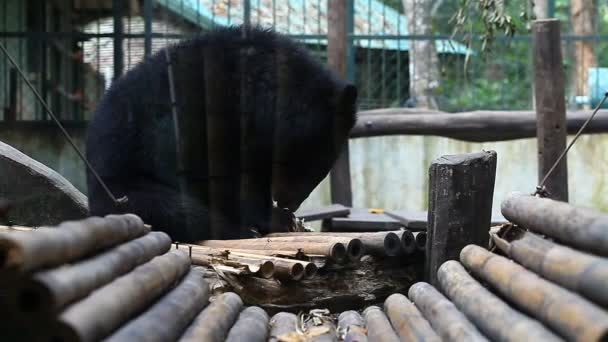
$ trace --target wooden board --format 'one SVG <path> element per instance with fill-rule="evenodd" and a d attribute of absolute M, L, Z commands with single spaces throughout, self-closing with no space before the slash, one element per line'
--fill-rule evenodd
<path fill-rule="evenodd" d="M 412 231 L 421 231 L 427 229 L 428 221 L 428 211 L 418 211 L 406 209 L 401 210 L 389 210 L 385 211 L 386 215 L 397 220 L 402 224 L 408 229 Z M 492 215 L 491 224 L 493 226 L 509 222 L 501 214 Z"/>
<path fill-rule="evenodd" d="M 308 222 L 313 221 L 326 219 L 336 217 L 346 217 L 351 213 L 350 208 L 344 206 L 340 204 L 332 204 L 332 205 L 316 208 L 309 209 L 299 210 L 295 212 L 295 216 L 298 218 Z"/>
<path fill-rule="evenodd" d="M 365 232 L 398 230 L 404 226 L 397 220 L 383 213 L 370 213 L 368 209 L 363 209 L 351 208 L 351 212 L 348 217 L 340 218 L 333 218 L 329 220 L 325 220 L 323 226 L 323 231 L 346 231 Z"/>

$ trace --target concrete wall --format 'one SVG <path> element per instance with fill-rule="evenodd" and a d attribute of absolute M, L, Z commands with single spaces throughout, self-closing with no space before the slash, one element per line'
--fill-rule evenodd
<path fill-rule="evenodd" d="M 432 160 L 446 154 L 479 151 L 483 149 L 497 151 L 498 156 L 497 175 L 493 212 L 498 214 L 500 201 L 511 191 L 534 192 L 537 179 L 536 152 L 536 139 L 525 139 L 503 142 L 467 143 L 445 138 L 413 136 L 394 136 L 350 140 L 352 179 L 354 206 L 359 207 L 426 209 L 428 186 L 428 168 Z M 57 171 L 73 183 L 80 190 L 86 194 L 86 185 L 84 165 L 56 127 L 48 123 L 17 123 L 11 126 L 0 124 L 0 139 Z M 608 179 L 603 175 L 608 169 L 608 134 L 582 136 L 568 155 L 570 203 L 587 206 L 608 212 Z M 302 206 L 313 207 L 330 203 L 328 182 L 326 178 Z M 79 146 L 84 151 L 85 126 L 67 126 Z"/>

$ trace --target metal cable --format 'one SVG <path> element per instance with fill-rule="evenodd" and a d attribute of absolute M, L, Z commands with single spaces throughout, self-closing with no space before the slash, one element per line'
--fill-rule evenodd
<path fill-rule="evenodd" d="M 555 162 L 543 178 L 537 187 L 535 193 L 532 195 L 540 195 L 544 197 L 544 194 L 546 194 L 545 183 L 564 157 L 565 157 L 570 149 L 583 132 L 602 106 L 608 97 L 608 92 L 606 92 L 601 100 L 596 107 L 591 115 L 580 128 L 573 139 L 568 145 Z"/>
<path fill-rule="evenodd" d="M 67 131 L 54 114 L 46 102 L 29 81 L 19 66 L 15 61 L 7 50 L 3 43 L 0 42 L 0 48 L 7 58 L 17 71 L 22 79 L 34 94 L 44 109 L 55 122 L 65 137 L 89 170 L 95 177 L 98 182 L 113 202 L 117 205 L 124 205 L 129 199 L 125 196 L 117 199 L 88 161 L 84 154 L 80 151 Z"/>

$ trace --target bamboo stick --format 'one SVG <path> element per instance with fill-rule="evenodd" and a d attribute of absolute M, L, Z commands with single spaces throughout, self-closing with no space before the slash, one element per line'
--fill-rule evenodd
<path fill-rule="evenodd" d="M 608 292 L 606 287 L 608 283 L 608 259 L 575 250 L 544 239 L 535 234 L 516 227 L 510 227 L 506 237 L 506 244 L 496 244 L 508 255 L 522 265 L 545 278 L 576 292 L 603 306 L 608 308 Z M 492 234 L 493 240 L 500 239 L 496 234 Z"/>
<path fill-rule="evenodd" d="M 364 320 L 361 316 L 357 311 L 350 310 L 342 312 L 338 317 L 338 326 L 341 340 L 345 341 L 362 342 L 368 342 L 367 334 L 367 330 L 365 328 L 365 324 Z"/>
<path fill-rule="evenodd" d="M 279 261 L 273 261 L 275 266 L 275 274 L 277 278 L 283 281 L 299 281 L 304 277 L 305 273 L 304 266 L 298 263 L 294 263 Z"/>
<path fill-rule="evenodd" d="M 277 241 L 273 239 L 261 238 L 257 239 L 227 240 L 206 240 L 197 242 L 198 245 L 219 248 L 231 248 L 250 250 L 258 250 L 273 251 L 284 250 L 296 252 L 300 250 L 306 254 L 317 254 L 326 256 L 338 261 L 343 261 L 346 256 L 346 248 L 342 243 L 329 241 L 312 243 L 310 242 L 303 243 L 303 242 L 294 243 L 294 242 Z"/>
<path fill-rule="evenodd" d="M 56 227 L 42 227 L 32 233 L 22 234 L 14 234 L 0 231 L 0 270 L 6 270 L 22 272 L 32 271 L 44 267 L 50 267 L 74 261 L 95 252 L 144 235 L 150 230 L 144 226 L 140 218 L 131 214 L 124 215 L 109 215 L 103 218 L 93 217 L 78 221 L 67 221 Z"/>
<path fill-rule="evenodd" d="M 12 298 L 17 302 L 13 305 L 19 310 L 21 315 L 40 318 L 44 316 L 49 316 L 58 312 L 67 305 L 86 296 L 92 291 L 107 284 L 116 278 L 130 271 L 136 267 L 150 260 L 154 257 L 165 253 L 169 250 L 171 243 L 170 237 L 165 232 L 151 232 L 141 237 L 117 246 L 103 253 L 76 263 L 35 273 L 20 286 L 17 295 Z"/>
<path fill-rule="evenodd" d="M 245 253 L 239 252 L 231 252 L 230 254 L 237 256 L 241 256 L 253 258 L 259 258 L 270 261 L 274 263 L 276 268 L 277 263 L 282 263 L 287 265 L 298 264 L 302 265 L 304 274 L 303 275 L 303 279 L 309 279 L 315 276 L 318 269 L 314 263 L 305 261 L 295 260 L 285 258 L 281 258 L 269 256 L 262 256 L 254 254 Z"/>
<path fill-rule="evenodd" d="M 408 293 L 408 297 L 414 302 L 416 306 L 430 323 L 433 328 L 442 339 L 446 341 L 488 341 L 466 317 L 446 298 L 431 285 L 424 282 L 418 282 L 410 287 Z"/>
<path fill-rule="evenodd" d="M 232 292 L 228 292 L 220 295 L 213 300 L 209 306 L 202 311 L 194 320 L 180 339 L 183 342 L 197 341 L 214 342 L 223 342 L 227 336 L 230 329 L 235 322 L 243 305 L 241 298 L 236 294 Z"/>
<path fill-rule="evenodd" d="M 559 240 L 563 243 L 585 251 L 594 253 L 603 256 L 608 256 L 608 214 L 595 211 L 590 209 L 575 207 L 569 204 L 549 199 L 536 197 L 517 193 L 513 193 L 507 199 L 502 202 L 501 209 L 502 213 L 508 220 L 528 229 L 550 236 Z"/>
<path fill-rule="evenodd" d="M 180 283 L 149 309 L 139 316 L 125 325 L 105 340 L 109 342 L 128 341 L 140 341 L 155 342 L 174 341 L 179 338 L 193 318 L 207 305 L 209 298 L 209 285 L 203 278 L 205 271 L 200 267 L 193 267 Z"/>
<path fill-rule="evenodd" d="M 53 338 L 64 341 L 96 341 L 106 337 L 120 326 L 155 300 L 168 288 L 188 271 L 190 266 L 189 257 L 184 251 L 174 250 L 153 259 L 147 263 L 139 266 L 129 273 L 100 288 L 84 299 L 68 307 L 59 317 Z"/>
<path fill-rule="evenodd" d="M 416 249 L 419 251 L 425 252 L 426 250 L 427 236 L 427 232 L 422 231 L 420 232 L 414 232 L 413 234 L 415 239 L 416 245 Z"/>
<path fill-rule="evenodd" d="M 416 239 L 414 233 L 406 229 L 403 229 L 399 231 L 395 231 L 400 239 L 401 245 L 401 249 L 403 253 L 403 254 L 408 255 L 413 253 L 417 250 Z"/>
<path fill-rule="evenodd" d="M 387 317 L 378 306 L 370 306 L 364 310 L 363 314 L 365 318 L 367 329 L 367 337 L 370 342 L 399 342 L 400 340 L 398 336 L 393 329 Z"/>
<path fill-rule="evenodd" d="M 256 342 L 263 342 L 267 341 L 269 317 L 267 313 L 262 309 L 256 306 L 252 306 L 245 309 L 240 313 L 236 322 L 230 330 L 226 339 L 226 342 L 239 342 L 243 341 Z"/>
<path fill-rule="evenodd" d="M 464 266 L 477 276 L 492 286 L 504 296 L 526 312 L 541 321 L 568 340 L 587 341 L 598 341 L 608 338 L 608 313 L 580 296 L 543 279 L 506 258 L 493 254 L 482 248 L 474 245 L 468 245 L 460 252 L 460 259 Z"/>
<path fill-rule="evenodd" d="M 265 236 L 273 238 L 278 237 L 298 237 L 302 236 L 307 237 L 323 237 L 323 236 L 356 238 L 362 242 L 366 253 L 377 256 L 395 256 L 399 254 L 401 249 L 399 236 L 394 232 L 349 232 L 292 232 L 288 233 L 272 233 Z"/>
<path fill-rule="evenodd" d="M 269 323 L 270 329 L 269 339 L 268 342 L 277 342 L 281 341 L 280 337 L 295 331 L 297 330 L 298 319 L 296 315 L 292 313 L 284 312 L 279 312 L 272 317 Z"/>
<path fill-rule="evenodd" d="M 228 260 L 225 258 L 201 253 L 193 250 L 192 252 L 191 259 L 192 264 L 201 266 L 218 267 L 223 271 L 228 273 L 240 275 L 243 274 L 257 274 L 263 278 L 269 279 L 274 275 L 275 269 L 274 265 L 271 261 L 257 260 L 253 261 L 233 260 Z"/>
<path fill-rule="evenodd" d="M 444 263 L 438 270 L 438 281 L 443 291 L 464 314 L 487 336 L 492 340 L 517 342 L 522 341 L 564 341 L 547 329 L 543 325 L 513 309 L 485 288 L 470 276 L 458 261 L 452 260 Z"/>
<path fill-rule="evenodd" d="M 423 316 L 413 303 L 407 299 L 404 295 L 396 293 L 388 297 L 384 303 L 384 308 L 389 319 L 398 336 L 400 337 L 401 341 L 417 341 L 440 342 L 441 340 L 432 328 L 430 324 Z"/>
<path fill-rule="evenodd" d="M 346 248 L 346 255 L 351 262 L 356 262 L 364 255 L 365 251 L 364 245 L 360 239 L 353 237 L 327 236 L 292 236 L 288 237 L 283 237 L 261 238 L 266 239 L 276 242 L 281 243 L 299 244 L 304 243 L 342 243 Z"/>

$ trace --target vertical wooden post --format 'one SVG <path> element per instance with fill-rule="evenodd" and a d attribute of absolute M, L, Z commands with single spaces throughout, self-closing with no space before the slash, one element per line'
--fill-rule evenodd
<path fill-rule="evenodd" d="M 145 36 L 144 41 L 144 55 L 147 60 L 152 54 L 152 26 L 153 6 L 152 2 L 155 0 L 143 0 L 144 27 Z"/>
<path fill-rule="evenodd" d="M 328 0 L 328 43 L 327 50 L 328 64 L 338 72 L 342 77 L 346 77 L 347 73 L 347 1 L 343 0 Z M 337 203 L 348 206 L 352 206 L 352 195 L 350 174 L 349 153 L 348 142 L 339 157 L 330 173 L 330 179 L 331 197 L 332 203 Z"/>
<path fill-rule="evenodd" d="M 433 161 L 429 170 L 429 202 L 426 259 L 426 276 L 429 282 L 435 286 L 439 285 L 437 281 L 437 270 L 446 260 L 458 260 L 461 249 L 470 244 L 476 244 L 480 246 L 487 247 L 489 240 L 489 230 L 491 221 L 493 193 L 494 189 L 497 156 L 495 151 L 443 156 Z"/>
<path fill-rule="evenodd" d="M 15 121 L 17 116 L 17 90 L 18 92 L 17 72 L 15 68 L 10 68 L 9 73 L 9 91 L 8 93 L 9 97 L 8 106 L 5 111 L 4 121 Z"/>
<path fill-rule="evenodd" d="M 538 177 L 541 181 L 566 147 L 567 139 L 565 104 L 565 95 L 564 76 L 560 38 L 560 22 L 556 19 L 535 20 L 533 27 L 533 51 L 535 86 L 534 84 L 537 119 L 538 165 Z M 550 198 L 561 201 L 568 201 L 567 160 L 565 156 L 552 174 L 545 182 L 545 186 Z"/>
<path fill-rule="evenodd" d="M 114 74 L 113 79 L 116 79 L 122 75 L 124 67 L 123 42 L 124 29 L 123 26 L 123 0 L 112 0 L 114 27 L 113 43 L 114 53 Z"/>

